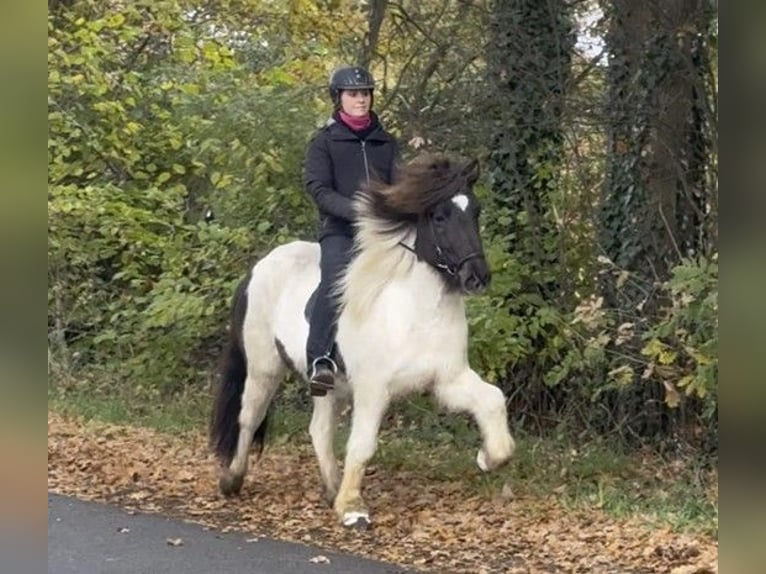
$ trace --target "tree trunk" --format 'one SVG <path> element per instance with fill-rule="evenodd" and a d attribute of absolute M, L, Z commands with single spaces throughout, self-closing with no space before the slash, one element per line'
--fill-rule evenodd
<path fill-rule="evenodd" d="M 561 259 L 561 236 L 553 208 L 554 195 L 559 186 L 564 144 L 562 129 L 563 111 L 571 75 L 571 59 L 575 38 L 570 5 L 563 0 L 498 0 L 493 4 L 489 48 L 487 56 L 490 89 L 489 104 L 483 113 L 493 120 L 488 165 L 493 202 L 496 208 L 494 221 L 489 223 L 490 229 L 503 238 L 509 251 L 519 262 L 520 287 L 507 302 L 509 313 L 519 317 L 522 324 L 534 324 L 536 312 L 545 307 L 562 307 L 565 303 L 565 267 Z M 535 334 L 530 334 L 530 349 L 523 360 L 510 367 L 506 377 L 516 385 L 524 381 L 524 403 L 540 414 L 547 414 L 552 404 L 559 404 L 560 390 L 546 387 L 542 376 L 554 366 L 542 357 L 552 334 L 549 327 L 543 327 Z"/>
<path fill-rule="evenodd" d="M 372 0 L 370 3 L 368 17 L 368 31 L 364 41 L 359 59 L 359 64 L 369 70 L 369 68 L 375 53 L 380 31 L 388 4 L 388 0 Z"/>
<path fill-rule="evenodd" d="M 705 119 L 705 85 L 706 51 L 699 40 L 710 21 L 703 0 L 613 0 L 608 44 L 611 57 L 609 75 L 608 160 L 600 221 L 601 245 L 606 253 L 619 267 L 639 274 L 648 281 L 667 280 L 671 268 L 683 258 L 709 251 L 708 222 L 712 197 L 707 175 L 710 139 Z"/>
<path fill-rule="evenodd" d="M 619 271 L 629 271 L 630 281 L 619 280 L 616 272 L 603 275 L 602 290 L 616 324 L 635 323 L 635 339 L 622 347 L 622 351 L 640 357 L 643 328 L 664 304 L 658 285 L 670 278 L 671 270 L 685 258 L 710 253 L 713 248 L 712 223 L 715 191 L 710 174 L 710 144 L 712 135 L 707 108 L 706 76 L 708 68 L 706 38 L 711 15 L 704 0 L 612 0 L 605 10 L 609 16 L 608 48 L 610 56 L 608 77 L 607 130 L 608 153 L 599 224 L 600 246 Z M 639 380 L 637 371 L 635 383 L 619 397 L 613 397 L 612 413 L 630 423 L 634 431 L 645 437 L 662 431 L 667 437 L 669 426 L 683 421 L 682 411 L 669 412 L 664 406 L 664 390 L 660 380 Z"/>
<path fill-rule="evenodd" d="M 562 0 L 539 2 L 535 0 L 499 0 L 494 4 L 488 65 L 495 104 L 490 114 L 496 118 L 489 164 L 494 202 L 506 211 L 513 220 L 508 231 L 509 250 L 524 258 L 540 272 L 548 274 L 558 257 L 556 242 L 557 231 L 550 196 L 557 186 L 563 143 L 561 124 L 566 92 L 569 84 L 571 56 L 575 38 L 569 5 Z M 552 295 L 552 285 L 540 275 L 539 285 L 547 295 Z"/>

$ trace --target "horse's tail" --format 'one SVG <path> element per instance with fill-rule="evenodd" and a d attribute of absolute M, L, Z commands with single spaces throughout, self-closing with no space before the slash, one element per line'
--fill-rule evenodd
<path fill-rule="evenodd" d="M 211 448 L 224 465 L 229 465 L 236 451 L 240 429 L 239 416 L 242 405 L 242 399 L 247 373 L 247 359 L 243 339 L 244 316 L 247 310 L 247 287 L 250 278 L 249 276 L 236 288 L 229 336 L 222 360 L 219 379 L 216 386 L 209 435 Z M 263 450 L 267 421 L 265 417 L 254 433 L 253 440 L 258 452 Z"/>

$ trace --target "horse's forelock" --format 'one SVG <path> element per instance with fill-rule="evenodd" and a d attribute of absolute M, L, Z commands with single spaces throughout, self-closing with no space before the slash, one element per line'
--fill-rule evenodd
<path fill-rule="evenodd" d="M 445 156 L 439 155 L 429 155 L 417 159 L 403 168 L 400 173 L 396 184 L 390 186 L 379 182 L 371 182 L 362 189 L 368 204 L 376 216 L 388 219 L 408 219 L 422 215 L 439 203 L 452 197 L 465 189 L 466 181 L 462 167 Z"/>

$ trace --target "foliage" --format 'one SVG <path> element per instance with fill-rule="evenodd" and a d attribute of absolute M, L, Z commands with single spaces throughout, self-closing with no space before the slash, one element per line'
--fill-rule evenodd
<path fill-rule="evenodd" d="M 499 227 L 507 236 L 509 250 L 530 262 L 540 274 L 532 280 L 536 287 L 546 290 L 554 279 L 549 276 L 557 260 L 558 233 L 552 210 L 553 195 L 559 186 L 563 139 L 562 124 L 564 104 L 570 70 L 571 52 L 574 39 L 571 15 L 563 2 L 542 3 L 531 2 L 496 2 L 491 28 L 493 35 L 488 71 L 493 88 L 491 95 L 496 103 L 488 110 L 497 120 L 493 127 L 489 164 L 493 201 L 501 210 L 501 216 L 510 217 L 509 225 Z"/>
<path fill-rule="evenodd" d="M 563 175 L 563 118 L 574 38 L 571 14 L 565 3 L 511 2 L 494 2 L 494 10 L 490 28 L 493 40 L 488 53 L 488 79 L 494 104 L 486 109 L 496 121 L 491 129 L 492 145 L 488 160 L 492 205 L 497 216 L 491 229 L 512 256 L 517 288 L 503 292 L 504 303 L 498 302 L 513 320 L 509 333 L 516 350 L 503 374 L 513 379 L 522 378 L 540 382 L 549 364 L 557 362 L 564 342 L 561 330 L 564 300 L 557 300 L 553 294 L 562 289 L 565 235 L 556 220 L 556 205 L 560 200 L 559 190 Z"/>
<path fill-rule="evenodd" d="M 116 8 L 81 2 L 49 21 L 49 332 L 63 364 L 75 357 L 79 365 L 114 362 L 126 379 L 140 381 L 150 393 L 170 391 L 191 380 L 203 380 L 219 343 L 233 287 L 254 255 L 311 228 L 310 207 L 298 188 L 296 174 L 302 145 L 313 124 L 294 129 L 302 116 L 295 103 L 309 94 L 286 73 L 276 77 L 273 70 L 255 74 L 236 60 L 244 57 L 219 40 L 210 19 L 217 14 L 192 14 L 181 1 L 151 4 L 134 3 Z M 203 223 L 203 214 L 210 208 L 221 225 Z M 229 24 L 218 16 L 218 26 Z"/>
<path fill-rule="evenodd" d="M 687 396 L 696 396 L 705 402 L 705 418 L 710 419 L 717 415 L 718 338 L 718 268 L 717 253 L 711 260 L 701 259 L 697 261 L 687 260 L 672 270 L 672 278 L 663 285 L 671 296 L 672 306 L 664 311 L 664 316 L 643 335 L 645 343 L 641 353 L 650 359 L 648 369 L 660 375 L 667 391 L 666 400 L 670 406 L 677 406 L 681 400 L 676 387 L 682 388 Z"/>
<path fill-rule="evenodd" d="M 678 409 L 675 416 L 664 416 L 660 403 L 677 407 L 676 382 L 669 379 L 670 364 L 685 360 L 687 353 L 678 337 L 670 347 L 661 342 L 665 328 L 661 324 L 668 312 L 672 317 L 677 311 L 666 309 L 674 295 L 667 290 L 672 277 L 690 267 L 683 260 L 709 261 L 716 249 L 717 189 L 715 133 L 717 120 L 713 111 L 717 91 L 703 88 L 714 84 L 710 81 L 711 35 L 713 16 L 709 2 L 677 3 L 672 11 L 665 10 L 665 3 L 616 0 L 605 5 L 609 27 L 606 37 L 610 54 L 607 82 L 606 121 L 607 153 L 603 190 L 598 212 L 597 235 L 603 253 L 614 265 L 614 272 L 603 276 L 599 287 L 615 325 L 628 331 L 618 351 L 632 360 L 609 368 L 620 376 L 623 385 L 641 389 L 633 378 L 654 383 L 631 395 L 632 409 L 649 415 L 641 434 L 669 433 L 677 423 L 690 422 L 686 415 L 696 409 Z M 703 415 L 709 427 L 714 427 L 714 410 L 707 406 Z M 694 285 L 675 283 L 675 287 L 693 298 Z M 650 369 L 639 369 L 643 362 L 634 361 L 638 354 L 651 359 Z M 711 342 L 709 332 L 703 329 L 702 337 Z M 647 346 L 643 335 L 653 333 Z"/>
<path fill-rule="evenodd" d="M 473 299 L 468 303 L 471 331 L 472 358 L 475 365 L 490 382 L 499 383 L 511 394 L 517 393 L 521 373 L 518 366 L 534 363 L 538 370 L 533 375 L 541 378 L 546 371 L 558 363 L 568 347 L 574 343 L 571 331 L 567 326 L 566 316 L 555 304 L 548 301 L 538 293 L 523 289 L 537 271 L 522 260 L 508 253 L 502 238 L 490 242 L 485 246 L 493 273 L 493 281 L 489 295 Z"/>
<path fill-rule="evenodd" d="M 633 226 L 631 216 L 643 217 L 657 183 L 645 152 L 663 119 L 662 94 L 675 84 L 687 56 L 717 72 L 716 34 L 704 27 L 682 27 L 675 47 L 665 28 L 654 29 L 638 67 L 619 67 L 621 51 L 610 46 L 611 60 L 587 57 L 577 48 L 575 31 L 587 20 L 611 44 L 624 40 L 616 1 L 603 3 L 605 18 L 591 18 L 599 4 L 439 1 L 361 4 L 348 1 L 252 2 L 248 0 L 169 0 L 122 3 L 78 0 L 50 4 L 48 27 L 48 325 L 50 362 L 65 373 L 111 372 L 137 401 L 202 389 L 212 376 L 223 339 L 232 290 L 251 262 L 275 246 L 295 238 L 314 238 L 315 212 L 301 187 L 301 167 L 306 140 L 331 112 L 325 82 L 332 68 L 367 51 L 377 82 L 375 107 L 401 141 L 406 159 L 423 147 L 484 158 L 485 176 L 478 189 L 484 204 L 485 245 L 494 277 L 489 294 L 468 301 L 471 361 L 479 372 L 506 392 L 516 425 L 551 432 L 565 419 L 573 429 L 663 439 L 688 426 L 717 428 L 717 260 L 715 253 L 717 210 L 716 83 L 697 75 L 691 115 L 680 114 L 689 152 L 680 155 L 688 181 L 674 183 L 680 224 L 670 236 L 655 225 Z M 642 257 L 656 246 L 669 258 L 652 274 Z M 373 4 L 383 16 L 376 37 L 369 36 Z M 689 195 L 704 202 L 702 211 L 689 210 Z M 296 387 L 286 400 L 306 401 Z"/>
<path fill-rule="evenodd" d="M 232 280 L 222 273 L 220 264 L 245 247 L 248 239 L 245 231 L 182 221 L 182 188 L 145 189 L 131 202 L 125 191 L 111 185 L 82 187 L 60 186 L 52 188 L 49 212 L 49 282 L 54 286 L 49 292 L 49 306 L 54 309 L 59 337 L 63 336 L 81 363 L 118 361 L 125 376 L 157 390 L 172 390 L 192 377 L 195 356 L 218 331 L 228 311 L 228 300 L 233 289 Z"/>
<path fill-rule="evenodd" d="M 708 431 L 717 427 L 717 328 L 717 257 L 711 260 L 686 261 L 672 270 L 672 278 L 661 286 L 671 304 L 655 313 L 636 316 L 632 322 L 620 321 L 620 314 L 605 306 L 604 298 L 593 293 L 571 310 L 562 309 L 541 297 L 520 291 L 526 270 L 523 264 L 509 255 L 495 242 L 487 247 L 493 269 L 497 269 L 491 293 L 469 303 L 472 363 L 492 382 L 499 384 L 509 398 L 512 416 L 519 421 L 546 427 L 545 419 L 583 425 L 599 432 L 609 430 L 627 438 L 640 430 L 647 411 L 679 410 L 694 414 L 696 404 L 702 404 L 698 417 L 692 414 L 678 430 L 679 438 L 692 441 L 702 438 L 708 448 L 715 448 L 717 438 Z M 601 272 L 619 274 L 621 287 L 628 290 L 631 275 L 604 259 L 607 269 Z M 646 396 L 648 392 L 661 398 L 655 405 L 645 404 L 642 411 L 631 410 L 636 396 Z M 529 377 L 529 370 L 520 371 L 517 366 L 532 362 L 536 369 Z"/>
<path fill-rule="evenodd" d="M 709 112 L 708 96 L 702 88 L 711 73 L 708 66 L 710 37 L 708 30 L 712 16 L 706 2 L 692 2 L 679 5 L 677 10 L 666 12 L 660 2 L 636 2 L 616 0 L 608 11 L 612 24 L 608 36 L 611 55 L 608 77 L 607 127 L 610 147 L 600 217 L 600 240 L 606 255 L 622 267 L 635 271 L 649 263 L 660 278 L 684 256 L 711 253 L 715 222 L 707 216 L 715 204 L 716 183 L 708 179 L 714 163 L 711 149 L 715 120 Z"/>
<path fill-rule="evenodd" d="M 380 81 L 379 107 L 387 124 L 393 126 L 404 142 L 417 142 L 415 146 L 464 153 L 469 150 L 475 153 L 486 148 L 485 137 L 486 126 L 480 115 L 487 97 L 484 79 L 483 53 L 487 40 L 487 23 L 489 12 L 484 2 L 408 2 L 388 3 L 376 44 L 378 56 L 371 63 L 376 76 Z M 465 116 L 473 116 L 475 121 L 464 122 Z M 405 148 L 405 156 L 413 151 Z"/>

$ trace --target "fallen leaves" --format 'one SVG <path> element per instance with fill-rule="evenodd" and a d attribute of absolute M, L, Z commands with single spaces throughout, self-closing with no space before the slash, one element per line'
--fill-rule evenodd
<path fill-rule="evenodd" d="M 342 528 L 322 497 L 315 460 L 308 444 L 306 450 L 290 455 L 277 448 L 267 450 L 261 460 L 250 469 L 241 496 L 226 500 L 217 493 L 216 465 L 202 434 L 180 437 L 164 435 L 145 429 L 91 423 L 84 424 L 48 413 L 48 488 L 53 492 L 118 504 L 129 509 L 181 516 L 222 532 L 238 529 L 248 534 L 247 542 L 255 543 L 262 537 L 278 538 L 375 558 L 435 572 L 476 573 L 621 572 L 691 574 L 717 573 L 718 545 L 714 539 L 677 534 L 667 529 L 653 529 L 636 519 L 617 520 L 596 509 L 574 511 L 557 503 L 555 495 L 545 499 L 514 496 L 513 485 L 508 483 L 493 497 L 480 497 L 457 482 L 430 482 L 412 473 L 378 470 L 365 478 L 365 494 L 371 509 L 374 528 L 364 532 Z M 320 554 L 309 559 L 315 565 L 329 564 L 327 557 Z M 168 537 L 167 545 L 183 546 L 183 540 Z"/>

